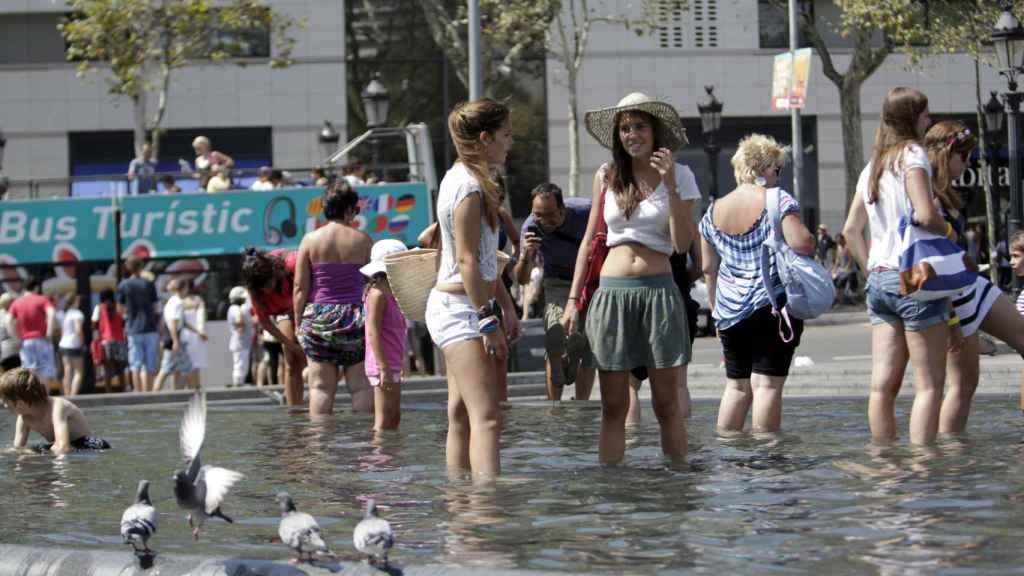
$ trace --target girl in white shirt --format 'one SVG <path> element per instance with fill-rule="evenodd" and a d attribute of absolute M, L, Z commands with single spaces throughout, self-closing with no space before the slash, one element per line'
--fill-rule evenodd
<path fill-rule="evenodd" d="M 908 358 L 913 365 L 915 397 L 911 414 L 909 440 L 916 444 L 932 443 L 937 435 L 946 369 L 946 350 L 950 335 L 947 321 L 950 304 L 947 299 L 922 302 L 901 295 L 899 272 L 900 238 L 898 225 L 901 218 L 910 216 L 918 227 L 945 236 L 948 227 L 938 208 L 931 186 L 931 169 L 927 154 L 920 143 L 930 123 L 927 97 L 916 89 L 899 87 L 890 90 L 885 100 L 871 160 L 861 174 L 843 233 L 850 251 L 867 274 L 867 301 L 872 330 L 872 372 L 869 405 L 869 423 L 874 440 L 886 442 L 896 438 L 894 406 L 897 393 L 900 389 Z M 864 240 L 863 231 L 870 221 L 870 253 Z"/>
<path fill-rule="evenodd" d="M 501 193 L 493 172 L 504 164 L 512 139 L 508 107 L 489 98 L 459 104 L 449 115 L 448 127 L 459 158 L 441 181 L 437 203 L 437 217 L 440 236 L 440 262 L 436 284 L 429 295 L 426 310 L 427 327 L 435 344 L 442 350 L 447 368 L 449 393 L 448 408 L 449 425 L 446 446 L 446 460 L 449 468 L 470 469 L 475 477 L 493 477 L 500 472 L 499 442 L 500 432 L 500 391 L 496 381 L 494 359 L 504 360 L 507 356 L 506 329 L 513 340 L 518 331 L 518 321 L 512 301 L 498 276 L 497 257 Z"/>
<path fill-rule="evenodd" d="M 61 338 L 58 344 L 62 359 L 64 369 L 63 386 L 63 394 L 66 396 L 79 394 L 83 380 L 84 372 L 83 326 L 85 317 L 79 309 L 80 296 L 76 294 L 69 299 L 61 324 Z"/>

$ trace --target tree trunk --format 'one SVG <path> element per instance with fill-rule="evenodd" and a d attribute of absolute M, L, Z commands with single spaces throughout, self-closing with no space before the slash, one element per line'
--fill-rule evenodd
<path fill-rule="evenodd" d="M 856 185 L 865 163 L 863 151 L 863 136 L 861 106 L 860 98 L 861 82 L 853 80 L 848 73 L 844 79 L 840 94 L 845 171 L 846 206 L 850 205 L 856 190 Z"/>
<path fill-rule="evenodd" d="M 568 196 L 577 197 L 580 193 L 579 184 L 580 160 L 580 143 L 578 113 L 577 82 L 577 77 L 574 71 L 568 68 L 568 107 L 569 117 L 568 121 L 569 137 L 569 189 Z"/>
<path fill-rule="evenodd" d="M 146 93 L 142 92 L 132 97 L 133 109 L 133 144 L 136 157 L 142 157 L 142 148 L 146 138 Z"/>

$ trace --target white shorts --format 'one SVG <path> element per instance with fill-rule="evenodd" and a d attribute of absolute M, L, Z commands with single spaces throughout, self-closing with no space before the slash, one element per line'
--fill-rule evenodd
<path fill-rule="evenodd" d="M 478 328 L 479 322 L 477 312 L 472 305 L 468 296 L 460 294 L 452 294 L 432 289 L 429 295 L 426 307 L 426 324 L 434 344 L 443 349 L 449 345 L 468 340 L 483 337 Z"/>
<path fill-rule="evenodd" d="M 368 373 L 367 378 L 372 388 L 373 387 L 377 387 L 381 385 L 381 379 L 380 375 L 369 375 Z M 400 385 L 402 382 L 401 374 L 399 373 L 394 376 L 393 380 Z"/>

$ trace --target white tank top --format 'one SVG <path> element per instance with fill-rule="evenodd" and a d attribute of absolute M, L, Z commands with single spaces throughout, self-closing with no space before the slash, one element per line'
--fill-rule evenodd
<path fill-rule="evenodd" d="M 868 215 L 871 240 L 868 259 L 868 270 L 883 268 L 898 270 L 901 242 L 898 226 L 902 217 L 912 217 L 912 206 L 906 190 L 906 176 L 911 169 L 919 168 L 925 171 L 930 188 L 931 178 L 931 168 L 927 154 L 922 147 L 916 144 L 909 144 L 896 160 L 893 169 L 887 169 L 883 171 L 878 184 L 878 197 L 874 203 L 868 203 L 868 184 L 872 165 L 869 161 L 858 179 L 857 189 L 861 194 Z"/>
<path fill-rule="evenodd" d="M 640 203 L 628 219 L 617 205 L 615 194 L 608 190 L 605 194 L 603 215 L 608 228 L 607 237 L 607 247 L 611 247 L 629 242 L 634 242 L 666 255 L 671 255 L 673 250 L 669 228 L 669 212 L 670 204 L 667 190 L 662 182 Z M 687 166 L 677 163 L 675 167 L 676 182 L 679 195 L 683 200 L 699 200 L 701 196 L 693 173 Z M 609 167 L 605 164 L 599 171 L 602 178 Z"/>

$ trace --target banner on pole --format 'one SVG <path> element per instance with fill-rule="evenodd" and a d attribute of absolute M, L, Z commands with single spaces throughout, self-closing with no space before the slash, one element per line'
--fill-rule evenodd
<path fill-rule="evenodd" d="M 787 111 L 793 108 L 801 109 L 805 107 L 811 57 L 811 48 L 801 48 L 794 53 L 786 52 L 775 56 L 773 66 L 773 76 L 771 102 L 771 107 L 773 112 Z"/>

